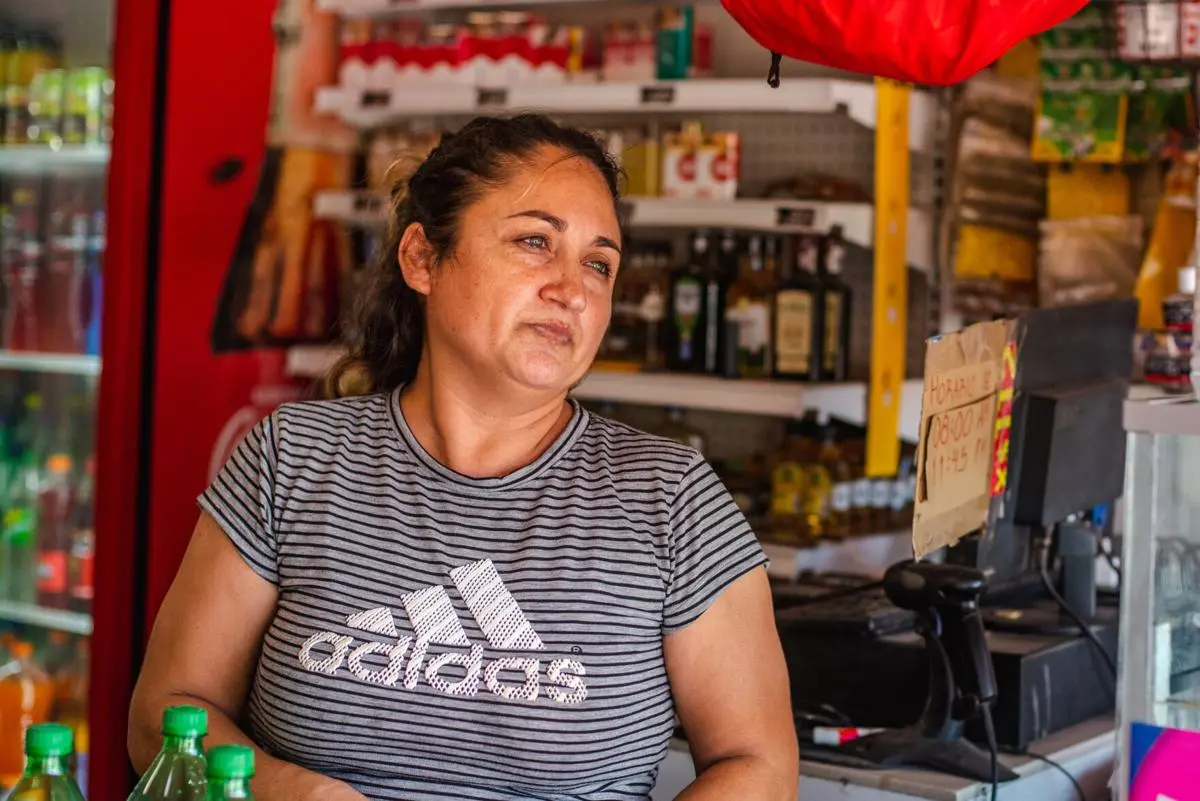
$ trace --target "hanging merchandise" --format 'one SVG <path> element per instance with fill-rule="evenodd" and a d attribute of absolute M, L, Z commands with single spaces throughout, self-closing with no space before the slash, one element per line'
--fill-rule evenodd
<path fill-rule="evenodd" d="M 1069 305 L 1102 300 L 1132 297 L 1144 240 L 1141 217 L 1108 216 L 1042 222 L 1038 270 L 1039 304 L 1044 307 Z"/>
<path fill-rule="evenodd" d="M 1174 160 L 1166 177 L 1164 189 L 1155 214 L 1150 240 L 1137 277 L 1134 293 L 1139 302 L 1139 328 L 1156 330 L 1163 328 L 1162 301 L 1176 290 L 1178 269 L 1189 263 L 1189 257 L 1194 247 L 1196 226 L 1196 190 L 1198 174 L 1195 154 L 1188 154 Z"/>
<path fill-rule="evenodd" d="M 758 43 L 772 52 L 772 65 L 768 81 L 778 86 L 780 55 L 822 65 L 919 84 L 946 85 L 960 83 L 989 65 L 1020 41 L 1048 29 L 1075 14 L 1086 0 L 965 0 L 955 3 L 930 3 L 925 0 L 721 0 L 726 10 Z"/>

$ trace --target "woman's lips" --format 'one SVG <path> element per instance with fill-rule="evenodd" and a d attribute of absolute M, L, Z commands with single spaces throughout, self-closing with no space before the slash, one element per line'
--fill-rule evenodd
<path fill-rule="evenodd" d="M 570 327 L 564 324 L 556 322 L 529 323 L 529 327 L 541 336 L 554 344 L 561 346 L 570 346 L 573 342 L 573 333 Z"/>

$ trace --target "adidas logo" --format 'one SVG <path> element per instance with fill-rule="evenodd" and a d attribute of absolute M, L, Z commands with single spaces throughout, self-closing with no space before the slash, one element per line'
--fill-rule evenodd
<path fill-rule="evenodd" d="M 469 641 L 444 586 L 436 585 L 402 596 L 402 602 L 413 629 L 413 636 L 400 636 L 392 610 L 382 606 L 349 615 L 345 624 L 357 631 L 387 637 L 387 641 L 367 640 L 357 644 L 354 637 L 326 631 L 312 635 L 302 645 L 297 658 L 304 669 L 333 676 L 343 669 L 360 681 L 390 687 L 402 681 L 403 688 L 415 689 L 422 676 L 432 689 L 451 696 L 474 697 L 482 684 L 496 697 L 512 701 L 533 702 L 542 694 L 560 704 L 579 704 L 587 698 L 584 665 L 574 659 L 556 659 L 548 663 L 543 676 L 541 659 L 528 656 L 499 657 L 483 665 L 483 647 Z M 528 653 L 542 651 L 546 648 L 489 559 L 451 569 L 450 578 L 493 649 Z M 440 653 L 424 664 L 430 644 L 469 649 Z M 452 681 L 442 673 L 452 665 L 466 674 Z M 503 672 L 524 674 L 520 684 L 501 680 Z M 364 662 L 373 654 L 387 663 L 374 670 Z"/>

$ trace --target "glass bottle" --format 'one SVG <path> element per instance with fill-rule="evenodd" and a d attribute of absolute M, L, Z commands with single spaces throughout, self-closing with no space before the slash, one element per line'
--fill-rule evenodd
<path fill-rule="evenodd" d="M 850 334 L 851 290 L 841 277 L 846 246 L 842 240 L 840 228 L 835 228 L 825 242 L 825 256 L 821 263 L 822 307 L 823 330 L 821 350 L 821 381 L 845 381 L 848 377 Z"/>
<path fill-rule="evenodd" d="M 254 774 L 254 752 L 249 747 L 238 745 L 221 745 L 210 749 L 207 753 L 207 801 L 253 800 L 253 796 L 250 787 L 250 781 Z"/>
<path fill-rule="evenodd" d="M 73 733 L 69 727 L 54 722 L 31 726 L 25 733 L 25 770 L 8 797 L 8 801 L 83 801 L 83 796 L 70 771 L 70 763 L 73 751 Z"/>
<path fill-rule="evenodd" d="M 670 323 L 667 362 L 670 369 L 685 372 L 704 372 L 706 346 L 705 337 L 708 327 L 705 317 L 705 285 L 710 268 L 711 254 L 709 237 L 705 231 L 697 231 L 693 239 L 691 253 L 686 263 L 672 273 L 670 288 Z"/>
<path fill-rule="evenodd" d="M 803 467 L 803 447 L 801 442 L 803 431 L 803 421 L 788 421 L 782 447 L 771 473 L 771 489 L 769 515 L 772 533 L 781 538 L 794 540 L 805 532 L 801 514 L 805 485 L 805 475 Z"/>
<path fill-rule="evenodd" d="M 773 290 L 773 274 L 767 272 L 763 236 L 755 235 L 748 239 L 746 251 L 740 261 L 737 278 L 728 290 L 726 302 L 726 320 L 734 322 L 738 331 L 737 348 L 737 374 L 743 377 L 760 378 L 769 375 L 771 366 L 771 310 Z"/>
<path fill-rule="evenodd" d="M 201 801 L 205 795 L 205 759 L 202 746 L 204 737 L 207 733 L 207 710 L 192 706 L 176 706 L 164 709 L 162 726 L 163 744 L 160 751 L 129 797 L 127 801 Z"/>
<path fill-rule="evenodd" d="M 819 301 L 820 283 L 818 278 L 819 242 L 815 237 L 801 235 L 795 239 L 795 258 L 790 276 L 780 285 L 775 297 L 774 312 L 773 353 L 774 359 L 773 376 L 786 379 L 813 381 L 820 379 L 819 345 L 822 328 L 819 318 L 821 305 Z"/>

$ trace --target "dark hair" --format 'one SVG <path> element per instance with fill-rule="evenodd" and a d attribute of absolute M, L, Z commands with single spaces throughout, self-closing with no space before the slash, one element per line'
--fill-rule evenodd
<path fill-rule="evenodd" d="M 348 354 L 333 367 L 325 383 L 324 393 L 329 396 L 388 391 L 415 378 L 424 343 L 425 315 L 423 297 L 406 284 L 397 262 L 397 253 L 403 233 L 413 222 L 421 224 L 439 262 L 457 246 L 461 213 L 489 187 L 501 186 L 521 163 L 543 147 L 556 147 L 589 161 L 601 172 L 615 204 L 619 208 L 619 168 L 598 140 L 586 131 L 564 126 L 541 114 L 523 114 L 507 118 L 477 117 L 453 134 L 448 133 L 406 180 L 399 180 L 393 188 L 388 234 L 374 265 L 370 266 L 346 332 Z"/>

